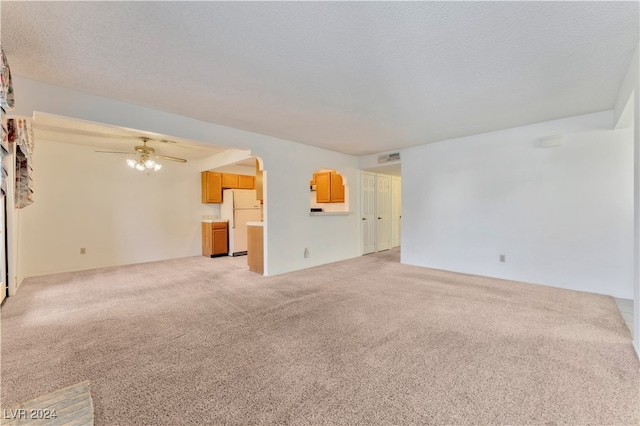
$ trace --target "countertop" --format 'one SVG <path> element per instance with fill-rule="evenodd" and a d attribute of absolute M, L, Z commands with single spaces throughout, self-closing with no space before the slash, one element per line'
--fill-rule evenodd
<path fill-rule="evenodd" d="M 264 222 L 247 222 L 247 226 L 257 226 L 262 227 L 264 226 Z"/>

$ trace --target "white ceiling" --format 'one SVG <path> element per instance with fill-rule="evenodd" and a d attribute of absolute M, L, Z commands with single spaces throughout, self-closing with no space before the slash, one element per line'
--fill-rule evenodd
<path fill-rule="evenodd" d="M 618 89 L 638 40 L 638 2 L 10 2 L 2 1 L 2 44 L 15 75 L 216 123 L 356 155 L 367 154 L 569 116 L 611 109 Z"/>

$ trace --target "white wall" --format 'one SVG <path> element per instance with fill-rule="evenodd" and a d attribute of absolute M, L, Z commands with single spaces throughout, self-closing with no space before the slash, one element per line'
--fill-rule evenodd
<path fill-rule="evenodd" d="M 640 44 L 638 44 L 635 50 L 628 69 L 619 89 L 614 105 L 614 124 L 616 125 L 621 119 L 628 103 L 635 88 L 638 87 L 638 82 L 640 79 L 639 61 L 640 49 Z"/>
<path fill-rule="evenodd" d="M 251 167 L 239 165 L 230 165 L 214 168 L 212 171 L 223 173 L 238 174 L 252 176 L 256 176 L 256 171 L 255 167 Z"/>
<path fill-rule="evenodd" d="M 440 142 L 402 150 L 403 263 L 631 298 L 633 294 L 633 136 L 630 130 L 610 130 L 614 114 L 610 111 Z M 565 135 L 564 145 L 552 148 L 539 148 L 536 143 L 537 138 L 557 134 Z M 499 263 L 499 254 L 506 254 L 506 263 Z"/>
<path fill-rule="evenodd" d="M 252 154 L 262 158 L 266 177 L 265 224 L 267 271 L 271 275 L 359 256 L 359 245 L 357 213 L 349 216 L 313 217 L 309 216 L 309 178 L 315 170 L 322 168 L 338 168 L 350 185 L 350 206 L 358 206 L 356 197 L 359 192 L 358 171 L 358 158 L 267 136 L 257 134 L 160 111 L 15 77 L 14 82 L 16 105 L 15 114 L 30 116 L 36 111 L 131 128 L 233 148 L 251 150 Z M 200 182 L 199 171 L 210 169 L 223 164 L 214 159 L 206 164 L 199 163 L 200 168 L 191 190 L 196 190 L 199 201 Z M 193 219 L 193 226 L 199 228 L 202 209 Z M 182 251 L 174 256 L 189 255 L 194 252 L 185 246 Z M 122 206 L 103 206 L 118 211 L 115 215 L 121 216 Z M 310 257 L 305 259 L 303 255 L 304 247 L 309 249 Z M 151 251 L 152 242 L 140 243 Z M 165 251 L 178 250 L 173 247 L 165 247 Z M 37 192 L 36 198 L 43 196 L 42 190 Z M 36 144 L 36 157 L 40 155 Z"/>
<path fill-rule="evenodd" d="M 314 171 L 323 168 L 337 169 L 350 190 L 344 194 L 349 197 L 349 206 L 359 206 L 357 198 L 359 190 L 357 158 L 299 144 L 291 143 L 274 155 L 263 155 L 267 178 L 266 182 L 268 194 L 265 202 L 267 215 L 266 232 L 269 239 L 269 275 L 336 261 L 360 255 L 358 212 L 353 215 L 339 216 L 310 216 L 310 206 L 309 181 Z M 311 255 L 305 259 L 303 255 L 306 247 Z M 273 256 L 278 256 L 278 260 L 274 262 Z"/>
<path fill-rule="evenodd" d="M 96 148 L 38 140 L 34 156 L 34 185 L 35 203 L 20 211 L 18 261 L 19 278 L 50 273 L 197 255 L 201 254 L 200 218 L 202 213 L 200 198 L 200 174 L 193 163 L 180 164 L 163 160 L 162 171 L 146 173 L 128 167 L 123 156 L 94 153 Z M 80 255 L 80 247 L 86 248 L 86 254 Z"/>
<path fill-rule="evenodd" d="M 634 148 L 634 265 L 634 348 L 640 358 L 640 52 L 640 41 L 637 46 L 616 98 L 614 106 L 614 122 L 617 127 L 629 126 L 633 130 Z"/>

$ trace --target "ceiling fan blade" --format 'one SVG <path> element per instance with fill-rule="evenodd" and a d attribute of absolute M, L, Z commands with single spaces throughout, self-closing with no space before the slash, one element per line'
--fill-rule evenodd
<path fill-rule="evenodd" d="M 188 161 L 185 159 L 175 157 L 160 155 L 155 155 L 156 158 L 183 163 L 185 163 Z"/>

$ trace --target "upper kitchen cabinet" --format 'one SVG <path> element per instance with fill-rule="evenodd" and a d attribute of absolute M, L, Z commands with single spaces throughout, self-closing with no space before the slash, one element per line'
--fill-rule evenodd
<path fill-rule="evenodd" d="M 313 189 L 315 186 L 316 196 L 316 203 L 344 203 L 345 199 L 345 191 L 342 176 L 334 170 L 331 171 L 326 171 L 315 173 L 312 181 L 311 181 Z"/>
<path fill-rule="evenodd" d="M 222 174 L 215 172 L 206 171 L 201 173 L 201 181 L 202 203 L 222 203 Z"/>
<path fill-rule="evenodd" d="M 223 173 L 222 176 L 222 187 L 224 188 L 228 188 L 237 189 L 238 187 L 238 175 L 234 174 Z"/>
<path fill-rule="evenodd" d="M 255 180 L 254 176 L 242 175 L 238 175 L 238 188 L 241 189 L 255 189 Z"/>
<path fill-rule="evenodd" d="M 255 180 L 254 176 L 233 174 L 227 173 L 222 173 L 222 188 L 227 189 L 255 189 Z"/>
<path fill-rule="evenodd" d="M 334 171 L 331 174 L 331 203 L 343 203 L 345 200 L 345 189 L 342 176 Z"/>

